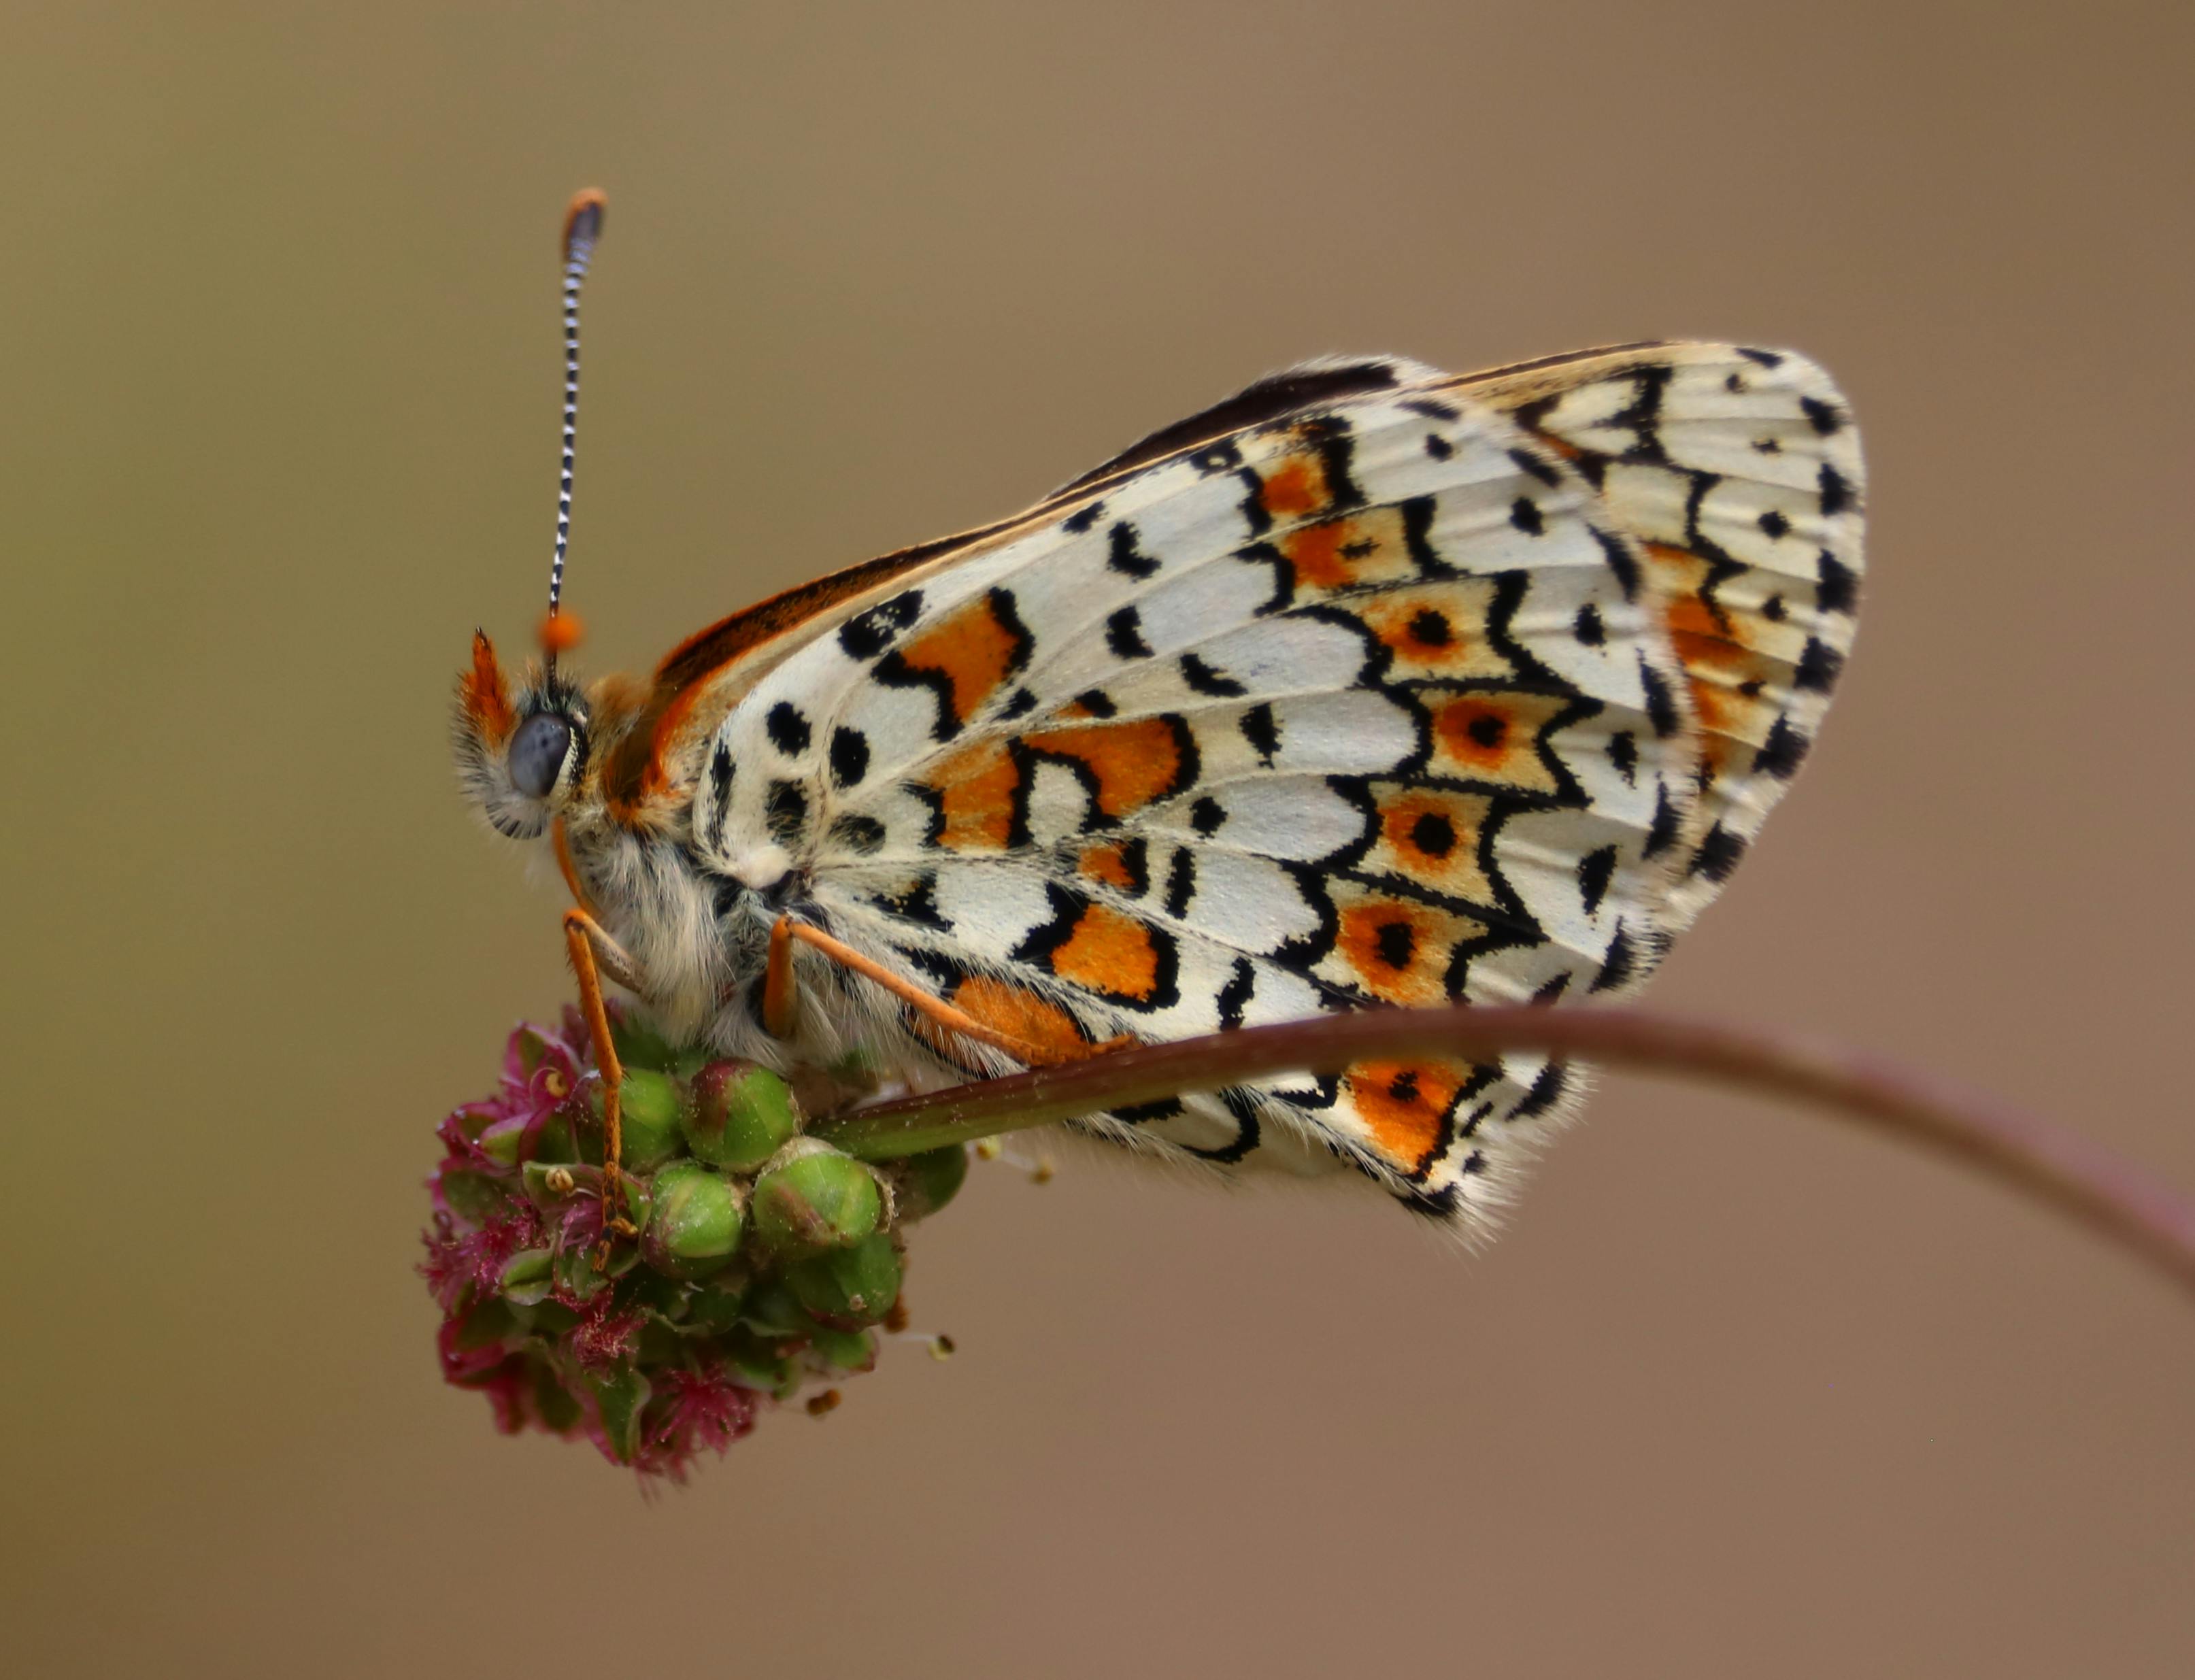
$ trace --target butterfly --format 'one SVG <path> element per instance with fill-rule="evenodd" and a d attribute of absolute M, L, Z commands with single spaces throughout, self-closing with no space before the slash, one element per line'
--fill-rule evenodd
<path fill-rule="evenodd" d="M 1705 342 L 1631 342 L 1455 377 L 1395 356 L 1329 357 L 1288 369 L 1145 438 L 1011 519 L 871 560 L 735 613 L 676 647 L 649 676 L 575 683 L 558 664 L 573 636 L 557 606 L 569 525 L 580 285 L 602 224 L 600 197 L 583 194 L 566 222 L 564 473 L 543 658 L 510 676 L 482 633 L 458 686 L 455 751 L 470 798 L 503 835 L 552 845 L 574 899 L 565 935 L 602 1044 L 601 975 L 638 993 L 671 1037 L 785 1071 L 858 1054 L 930 1085 L 1328 1011 L 1460 1002 L 1558 1004 L 1629 993 L 1727 881 L 1814 741 L 1852 638 L 1861 567 L 1863 469 L 1851 411 L 1823 370 L 1794 353 Z M 1576 1069 L 1541 1055 L 1364 1062 L 1088 1117 L 1084 1130 L 1179 1161 L 1362 1174 L 1414 1209 L 1473 1232 L 1512 1194 L 1521 1165 L 1581 1099 Z"/>

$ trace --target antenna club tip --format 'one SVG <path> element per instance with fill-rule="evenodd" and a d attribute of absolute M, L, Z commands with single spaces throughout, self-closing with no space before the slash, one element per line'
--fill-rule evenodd
<path fill-rule="evenodd" d="M 591 245 L 600 238 L 607 202 L 607 197 L 600 189 L 586 188 L 575 194 L 568 205 L 563 226 L 562 248 L 567 257 L 576 245 Z"/>
<path fill-rule="evenodd" d="M 551 658 L 576 647 L 583 639 L 584 627 L 577 616 L 566 611 L 556 610 L 545 615 L 539 628 L 539 639 L 544 653 Z"/>

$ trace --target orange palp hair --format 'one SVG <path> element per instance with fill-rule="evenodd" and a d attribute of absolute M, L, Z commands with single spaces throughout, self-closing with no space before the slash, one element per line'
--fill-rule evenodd
<path fill-rule="evenodd" d="M 476 630 L 473 640 L 471 668 L 460 677 L 461 699 L 468 719 L 484 739 L 499 741 L 516 726 L 507 684 L 493 646 L 484 631 Z"/>

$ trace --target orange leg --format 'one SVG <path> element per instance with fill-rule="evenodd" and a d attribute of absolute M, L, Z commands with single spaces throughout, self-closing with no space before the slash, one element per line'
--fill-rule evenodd
<path fill-rule="evenodd" d="M 798 992 L 792 962 L 793 941 L 807 944 L 842 966 L 881 987 L 934 1022 L 957 1033 L 1000 1050 L 1032 1066 L 1058 1065 L 1122 1047 L 1133 1040 L 1124 1038 L 1085 1047 L 1078 1053 L 1064 1053 L 996 1030 L 929 993 L 824 932 L 784 915 L 773 927 L 763 991 L 763 1026 L 775 1037 L 786 1036 L 797 1019 Z"/>
<path fill-rule="evenodd" d="M 605 1007 L 596 952 L 597 943 L 614 952 L 620 949 L 586 911 L 575 908 L 564 912 L 562 921 L 569 958 L 578 982 L 582 1011 L 587 1025 L 603 1085 L 605 1133 L 602 1197 L 604 1232 L 636 1235 L 636 1228 L 624 1215 L 621 1184 L 621 1117 L 619 1096 L 624 1071 L 616 1052 Z"/>

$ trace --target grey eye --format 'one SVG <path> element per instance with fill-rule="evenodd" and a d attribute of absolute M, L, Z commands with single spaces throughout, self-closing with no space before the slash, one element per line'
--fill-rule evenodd
<path fill-rule="evenodd" d="M 533 799 L 545 799 L 555 786 L 571 746 L 573 728 L 568 719 L 559 713 L 542 712 L 527 718 L 516 730 L 508 751 L 508 766 L 512 782 L 521 792 Z"/>

